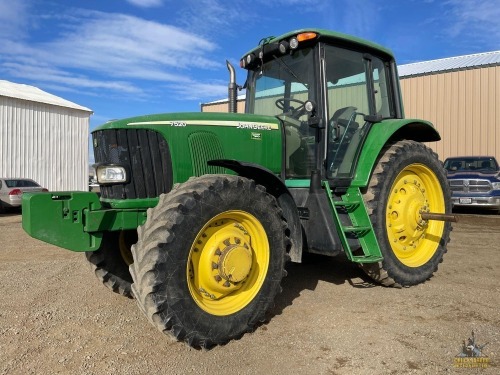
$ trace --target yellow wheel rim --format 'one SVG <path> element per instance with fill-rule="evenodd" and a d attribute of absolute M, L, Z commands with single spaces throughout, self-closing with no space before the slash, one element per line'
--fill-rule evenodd
<path fill-rule="evenodd" d="M 426 221 L 422 219 L 421 212 L 445 213 L 445 206 L 444 195 L 438 179 L 434 172 L 423 164 L 411 164 L 401 171 L 393 183 L 386 208 L 386 227 L 389 242 L 396 257 L 405 265 L 409 267 L 420 267 L 429 261 L 437 250 L 444 230 L 444 221 Z"/>
<path fill-rule="evenodd" d="M 242 211 L 226 211 L 209 220 L 198 234 L 190 250 L 187 266 L 187 283 L 192 297 L 199 307 L 213 315 L 224 316 L 240 311 L 256 297 L 264 282 L 270 262 L 269 257 L 270 252 L 269 243 L 265 230 L 259 220 L 249 213 Z"/>
<path fill-rule="evenodd" d="M 119 235 L 119 250 L 121 255 L 127 266 L 130 266 L 133 262 L 133 257 L 131 251 L 131 245 L 127 242 L 126 233 L 126 232 L 122 230 Z"/>

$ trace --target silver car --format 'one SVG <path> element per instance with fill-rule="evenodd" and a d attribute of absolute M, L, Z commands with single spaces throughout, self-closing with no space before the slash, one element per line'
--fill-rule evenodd
<path fill-rule="evenodd" d="M 24 178 L 0 178 L 0 213 L 6 208 L 20 207 L 22 199 L 21 199 L 23 192 L 29 192 L 48 191 L 33 180 Z"/>

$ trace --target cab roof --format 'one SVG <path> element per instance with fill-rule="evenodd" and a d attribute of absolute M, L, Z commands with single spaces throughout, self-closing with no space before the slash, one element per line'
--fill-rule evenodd
<path fill-rule="evenodd" d="M 318 34 L 317 41 L 327 42 L 336 45 L 357 47 L 361 49 L 365 49 L 369 52 L 379 54 L 384 54 L 394 60 L 394 55 L 391 50 L 376 43 L 355 36 L 323 29 L 311 28 L 309 29 L 300 29 L 292 31 L 276 37 L 273 36 L 262 39 L 258 46 L 244 54 L 243 57 L 252 53 L 257 54 L 260 49 L 262 44 L 269 44 L 278 43 L 283 40 L 287 40 L 292 37 L 298 34 L 311 32 Z"/>

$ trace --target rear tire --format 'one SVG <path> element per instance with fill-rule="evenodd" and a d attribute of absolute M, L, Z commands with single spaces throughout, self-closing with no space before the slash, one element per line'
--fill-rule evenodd
<path fill-rule="evenodd" d="M 114 292 L 129 298 L 134 298 L 131 290 L 132 278 L 129 271 L 129 266 L 132 261 L 132 256 L 130 250 L 131 245 L 137 241 L 137 236 L 136 231 L 105 232 L 100 249 L 93 252 L 86 252 L 85 256 L 96 276 L 104 285 Z"/>
<path fill-rule="evenodd" d="M 209 348 L 239 338 L 246 332 L 253 330 L 259 322 L 263 321 L 266 311 L 273 305 L 275 296 L 281 291 L 281 280 L 286 273 L 284 269 L 286 253 L 290 246 L 281 212 L 274 197 L 266 193 L 264 188 L 245 178 L 225 175 L 205 175 L 176 186 L 170 193 L 161 196 L 157 207 L 148 210 L 147 221 L 138 231 L 139 240 L 132 248 L 134 263 L 129 267 L 134 281 L 132 288 L 139 306 L 153 325 L 196 348 Z"/>
<path fill-rule="evenodd" d="M 416 285 L 425 281 L 433 276 L 443 258 L 449 238 L 451 227 L 450 222 L 434 221 L 424 221 L 420 216 L 420 211 L 440 213 L 450 213 L 452 208 L 449 188 L 444 170 L 435 153 L 421 143 L 405 140 L 384 149 L 373 172 L 367 191 L 364 197 L 383 257 L 383 262 L 361 265 L 362 269 L 372 278 L 383 285 L 396 287 Z"/>

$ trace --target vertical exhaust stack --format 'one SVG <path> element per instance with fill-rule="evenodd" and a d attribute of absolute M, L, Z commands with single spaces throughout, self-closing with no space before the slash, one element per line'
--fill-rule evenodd
<path fill-rule="evenodd" d="M 237 89 L 238 87 L 236 83 L 236 76 L 234 67 L 232 66 L 228 60 L 226 60 L 226 64 L 230 74 L 230 81 L 228 87 L 228 109 L 229 113 L 237 113 Z"/>

